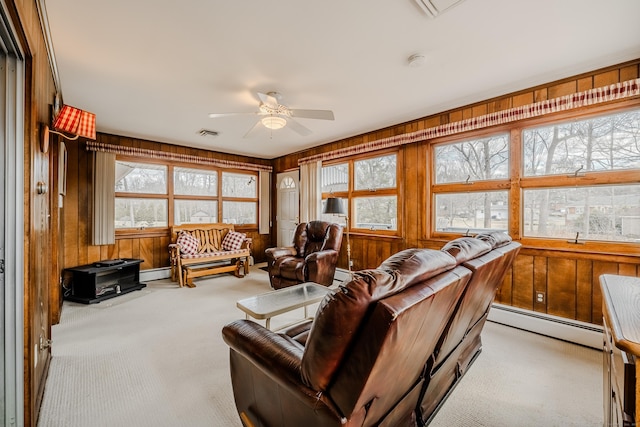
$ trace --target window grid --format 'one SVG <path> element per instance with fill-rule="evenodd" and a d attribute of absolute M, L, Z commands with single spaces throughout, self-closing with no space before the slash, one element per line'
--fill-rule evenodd
<path fill-rule="evenodd" d="M 257 228 L 258 200 L 257 192 L 258 174 L 253 172 L 219 169 L 166 164 L 145 160 L 127 158 L 118 156 L 115 163 L 134 163 L 139 165 L 148 166 L 153 170 L 164 168 L 166 172 L 166 190 L 162 193 L 141 193 L 116 191 L 116 203 L 127 204 L 127 200 L 144 200 L 149 199 L 159 201 L 166 211 L 164 223 L 157 222 L 149 226 L 142 225 L 135 226 L 119 224 L 116 217 L 116 233 L 125 234 L 142 230 L 151 232 L 175 225 L 187 223 L 210 222 L 222 222 L 222 218 L 236 224 L 236 228 Z M 184 180 L 186 176 L 196 180 L 198 170 L 203 172 L 199 178 L 215 180 L 216 189 L 200 189 L 192 194 L 188 194 L 183 185 L 179 195 L 174 190 L 175 176 L 180 176 Z M 247 177 L 242 184 L 248 188 L 243 188 L 236 182 L 229 186 L 223 187 L 223 177 L 232 176 L 232 181 Z M 224 212 L 239 212 L 244 215 L 240 221 L 224 217 Z M 223 189 L 234 188 L 234 185 L 245 192 L 241 194 L 223 195 Z M 225 202 L 230 204 L 225 209 Z M 252 213 L 255 218 L 250 219 Z"/>

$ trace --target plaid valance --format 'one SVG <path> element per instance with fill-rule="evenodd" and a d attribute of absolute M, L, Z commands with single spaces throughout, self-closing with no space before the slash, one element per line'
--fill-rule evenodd
<path fill-rule="evenodd" d="M 404 134 L 381 139 L 300 159 L 297 163 L 302 164 L 318 161 L 326 161 L 354 155 L 454 134 L 463 132 L 540 116 L 544 115 L 631 97 L 640 95 L 640 78 L 627 81 L 535 103 L 529 105 L 517 107 L 451 123 Z"/>
<path fill-rule="evenodd" d="M 87 141 L 86 151 L 97 151 L 129 156 L 174 161 L 225 168 L 258 171 L 266 171 L 270 172 L 273 170 L 272 166 L 233 161 L 227 160 L 207 158 L 193 155 L 181 154 L 132 147 L 113 145 L 91 141 Z"/>

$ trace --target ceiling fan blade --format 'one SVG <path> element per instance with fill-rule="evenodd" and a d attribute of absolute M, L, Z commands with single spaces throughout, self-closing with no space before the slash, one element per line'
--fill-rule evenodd
<path fill-rule="evenodd" d="M 260 99 L 262 103 L 273 108 L 277 107 L 279 103 L 278 99 L 276 97 L 269 94 L 261 93 L 262 92 L 257 92 L 257 94 Z"/>
<path fill-rule="evenodd" d="M 226 117 L 230 116 L 245 115 L 256 115 L 261 113 L 255 112 L 233 112 L 231 113 L 210 113 L 209 116 L 211 118 Z"/>
<path fill-rule="evenodd" d="M 261 127 L 261 123 L 260 119 L 258 120 L 257 120 L 253 127 L 242 137 L 244 138 L 248 138 L 252 136 L 259 127 Z"/>
<path fill-rule="evenodd" d="M 294 120 L 292 118 L 288 117 L 287 119 L 286 117 L 287 123 L 287 127 L 289 127 L 294 131 L 300 135 L 305 136 L 309 135 L 313 132 L 312 131 Z"/>
<path fill-rule="evenodd" d="M 319 119 L 326 120 L 334 120 L 334 113 L 330 110 L 320 110 L 298 109 L 290 109 L 291 116 L 299 118 Z"/>

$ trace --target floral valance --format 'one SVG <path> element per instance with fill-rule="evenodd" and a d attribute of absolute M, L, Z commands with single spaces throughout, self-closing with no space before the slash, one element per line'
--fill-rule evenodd
<path fill-rule="evenodd" d="M 496 112 L 455 122 L 413 132 L 381 139 L 300 159 L 297 163 L 302 164 L 318 161 L 326 161 L 368 152 L 402 145 L 496 125 L 508 123 L 544 115 L 631 97 L 640 95 L 640 79 L 631 80 L 539 102 Z"/>
<path fill-rule="evenodd" d="M 97 151 L 111 153 L 118 155 L 122 155 L 139 157 L 196 164 L 223 168 L 272 172 L 272 166 L 233 161 L 227 160 L 209 158 L 192 155 L 173 153 L 140 148 L 115 145 L 91 141 L 87 141 L 86 147 L 87 151 Z"/>

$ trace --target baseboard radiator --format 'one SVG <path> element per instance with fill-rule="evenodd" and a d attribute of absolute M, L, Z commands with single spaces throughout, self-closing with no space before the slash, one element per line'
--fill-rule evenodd
<path fill-rule="evenodd" d="M 500 304 L 494 303 L 488 315 L 488 320 L 493 322 L 502 324 L 535 333 L 593 348 L 595 349 L 602 350 L 603 340 L 603 328 L 597 325 L 579 321 L 531 311 Z"/>

